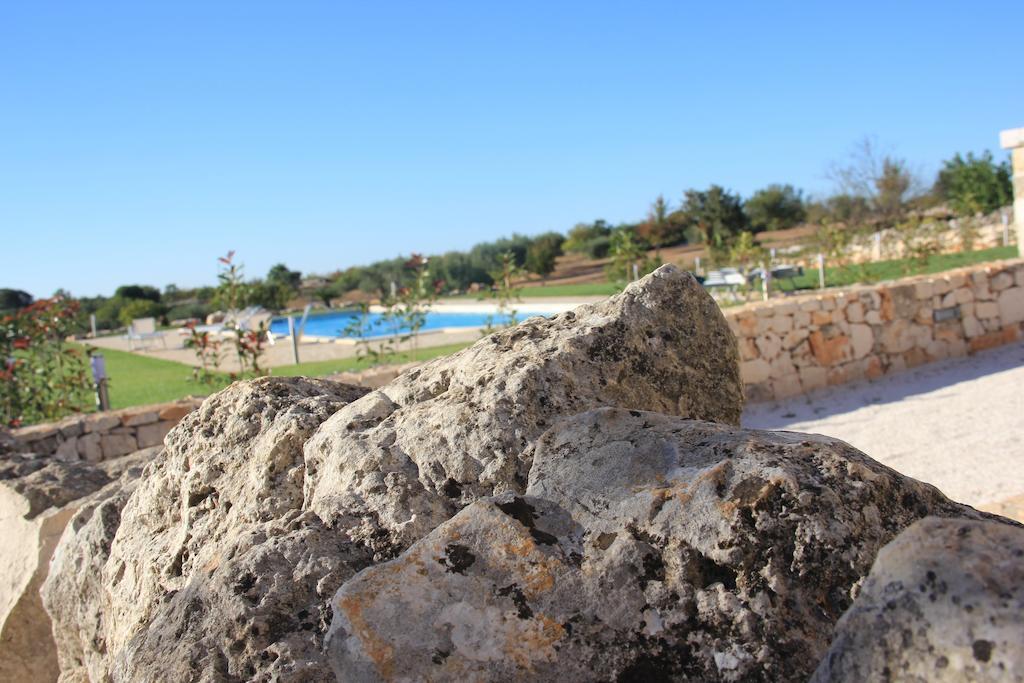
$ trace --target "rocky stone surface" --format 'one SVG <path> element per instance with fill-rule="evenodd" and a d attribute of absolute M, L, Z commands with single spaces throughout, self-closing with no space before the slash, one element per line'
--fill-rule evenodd
<path fill-rule="evenodd" d="M 231 680 L 333 680 L 321 648 L 331 618 L 330 599 L 344 580 L 382 557 L 391 557 L 476 498 L 496 490 L 524 490 L 531 457 L 522 452 L 554 420 L 598 404 L 626 405 L 731 422 L 738 421 L 742 404 L 733 339 L 717 307 L 690 275 L 667 266 L 608 301 L 548 320 L 536 319 L 488 338 L 452 358 L 434 361 L 376 392 L 321 380 L 273 378 L 237 383 L 209 399 L 168 434 L 166 456 L 154 464 L 117 515 L 113 498 L 94 532 L 68 535 L 64 556 L 106 559 L 67 567 L 47 588 L 48 605 L 71 601 L 76 586 L 88 585 L 85 613 L 54 614 L 63 661 L 94 680 L 226 679 Z"/>
<path fill-rule="evenodd" d="M 535 449 L 525 497 L 507 493 L 474 503 L 394 560 L 365 570 L 343 585 L 335 598 L 328 652 L 339 680 L 806 680 L 827 648 L 832 627 L 852 601 L 879 548 L 923 515 L 943 515 L 981 519 L 983 514 L 945 499 L 936 489 L 888 469 L 844 443 L 819 436 L 751 431 L 638 411 L 604 408 L 564 420 L 541 437 Z"/>
<path fill-rule="evenodd" d="M 125 471 L 152 457 L 156 449 L 149 449 L 131 456 L 97 465 L 81 462 L 63 462 L 35 454 L 7 453 L 0 460 L 0 547 L 4 548 L 0 568 L 0 680 L 56 680 L 58 672 L 50 621 L 40 601 L 39 590 L 48 573 L 50 558 L 68 521 L 90 496 L 115 480 Z"/>
<path fill-rule="evenodd" d="M 997 522 L 926 518 L 913 525 L 881 550 L 857 600 L 837 625 L 834 641 L 813 678 L 814 682 L 892 680 L 924 683 L 932 681 L 1024 681 L 1024 529 Z"/>
<path fill-rule="evenodd" d="M 297 378 L 265 378 L 236 384 L 208 399 L 167 435 L 165 456 L 154 463 L 130 495 L 113 496 L 92 511 L 79 530 L 62 541 L 60 570 L 44 590 L 53 617 L 64 675 L 69 679 L 134 681 L 185 680 L 324 679 L 320 644 L 329 597 L 345 578 L 366 564 L 364 554 L 343 532 L 330 530 L 302 508 L 304 471 L 302 445 L 323 420 L 368 390 L 321 380 Z M 82 607 L 59 609 L 77 599 Z"/>
<path fill-rule="evenodd" d="M 671 266 L 664 266 L 603 303 L 583 306 L 550 319 L 532 318 L 511 329 L 493 335 L 459 353 L 415 369 L 342 410 L 325 423 L 306 447 L 306 505 L 328 523 L 342 522 L 356 538 L 373 548 L 379 559 L 423 536 L 468 503 L 484 495 L 524 489 L 531 460 L 531 442 L 557 419 L 600 406 L 634 408 L 738 425 L 742 401 L 735 343 L 719 308 L 691 275 Z"/>

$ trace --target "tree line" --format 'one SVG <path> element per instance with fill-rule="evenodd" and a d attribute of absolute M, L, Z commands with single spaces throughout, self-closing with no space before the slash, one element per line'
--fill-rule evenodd
<path fill-rule="evenodd" d="M 963 217 L 994 211 L 1013 201 L 1009 160 L 996 161 L 990 153 L 955 155 L 945 161 L 933 182 L 924 184 L 904 159 L 880 152 L 872 140 L 864 140 L 847 158 L 828 169 L 836 190 L 825 198 L 811 198 L 790 184 L 770 184 L 745 198 L 715 183 L 704 189 L 687 189 L 675 200 L 658 195 L 642 219 L 613 225 L 602 219 L 578 223 L 563 234 L 553 231 L 531 236 L 519 234 L 478 244 L 467 251 L 451 251 L 426 258 L 431 279 L 440 293 L 455 293 L 494 285 L 504 264 L 545 279 L 554 271 L 557 258 L 568 253 L 595 259 L 611 258 L 610 277 L 628 277 L 632 263 L 647 268 L 660 262 L 660 249 L 683 244 L 704 244 L 714 258 L 725 259 L 755 243 L 757 233 L 785 230 L 808 222 L 841 244 L 851 232 L 898 227 L 910 216 L 942 206 Z M 409 258 L 401 256 L 337 271 L 304 286 L 302 273 L 277 263 L 264 277 L 246 281 L 242 301 L 280 311 L 300 295 L 318 300 L 328 307 L 338 299 L 359 291 L 363 298 L 389 298 L 399 289 L 411 287 L 419 274 L 408 268 Z M 170 284 L 162 290 L 148 285 L 121 285 L 111 297 L 81 298 L 81 315 L 95 314 L 100 328 L 112 329 L 141 317 L 157 317 L 166 320 L 201 318 L 224 305 L 215 286 L 183 289 Z M 0 288 L 0 314 L 28 306 L 33 298 L 22 290 Z M 645 256 L 653 249 L 654 259 Z"/>

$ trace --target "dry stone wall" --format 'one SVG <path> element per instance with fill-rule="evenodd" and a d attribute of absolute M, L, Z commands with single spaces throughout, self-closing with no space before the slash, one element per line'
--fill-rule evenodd
<path fill-rule="evenodd" d="M 199 398 L 187 398 L 180 401 L 86 415 L 74 415 L 56 423 L 41 424 L 12 430 L 14 442 L 10 447 L 13 451 L 34 453 L 38 456 L 52 456 L 59 461 L 68 462 L 83 461 L 96 463 L 120 457 L 144 448 L 160 445 L 169 431 L 185 416 L 197 408 L 203 400 Z"/>
<path fill-rule="evenodd" d="M 738 341 L 745 395 L 750 402 L 782 399 L 824 387 L 862 379 L 872 379 L 929 362 L 970 354 L 1021 339 L 1024 320 L 1024 259 L 991 263 L 934 275 L 774 300 L 727 310 L 725 316 Z"/>

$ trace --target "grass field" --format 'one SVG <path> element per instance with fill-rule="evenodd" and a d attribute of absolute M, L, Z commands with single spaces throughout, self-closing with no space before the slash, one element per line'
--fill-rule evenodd
<path fill-rule="evenodd" d="M 845 286 L 858 283 L 872 283 L 916 275 L 936 273 L 984 262 L 1017 257 L 1017 247 L 1011 246 L 951 254 L 934 255 L 929 258 L 926 264 L 921 264 L 909 259 L 882 261 L 844 268 L 826 267 L 825 279 L 827 287 Z M 806 270 L 802 277 L 796 278 L 794 282 L 779 280 L 775 283 L 778 288 L 785 291 L 798 290 L 818 288 L 818 272 L 815 268 Z"/>
<path fill-rule="evenodd" d="M 618 284 L 607 282 L 600 282 L 596 283 L 585 283 L 561 285 L 532 286 L 521 289 L 520 296 L 524 298 L 549 297 L 594 296 L 608 296 L 618 293 L 623 287 Z"/>
<path fill-rule="evenodd" d="M 192 367 L 184 364 L 116 350 L 102 349 L 106 361 L 111 405 L 113 409 L 173 401 L 190 395 L 208 395 L 228 385 L 229 379 L 226 374 L 220 375 L 220 383 L 204 384 L 192 381 Z M 313 362 L 273 368 L 271 373 L 276 376 L 324 376 L 342 372 L 363 370 L 369 368 L 369 363 L 352 358 Z M 398 353 L 392 362 L 400 364 L 416 360 L 423 361 L 453 353 L 464 348 L 470 344 L 455 344 L 421 349 L 416 352 Z"/>

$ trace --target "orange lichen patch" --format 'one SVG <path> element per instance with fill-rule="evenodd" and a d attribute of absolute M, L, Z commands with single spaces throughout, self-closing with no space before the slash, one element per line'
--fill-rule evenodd
<path fill-rule="evenodd" d="M 386 679 L 390 678 L 393 672 L 394 664 L 394 650 L 392 645 L 377 635 L 367 622 L 362 613 L 363 603 L 358 597 L 346 596 L 340 599 L 337 606 L 344 613 L 358 638 L 366 655 L 370 658 L 379 674 Z"/>
<path fill-rule="evenodd" d="M 541 593 L 549 591 L 554 585 L 554 575 L 548 566 L 548 561 L 537 565 L 531 570 L 527 574 L 524 588 L 524 592 L 531 597 L 535 597 Z"/>
<path fill-rule="evenodd" d="M 512 629 L 508 634 L 506 641 L 505 653 L 508 658 L 515 662 L 516 666 L 527 671 L 532 671 L 534 662 L 539 660 L 546 661 L 552 661 L 557 653 L 553 645 L 565 637 L 565 630 L 558 622 L 545 615 L 541 614 L 530 620 L 520 622 L 521 628 Z"/>
<path fill-rule="evenodd" d="M 202 567 L 202 571 L 211 574 L 219 567 L 222 559 L 220 555 L 216 554 L 207 561 Z"/>

